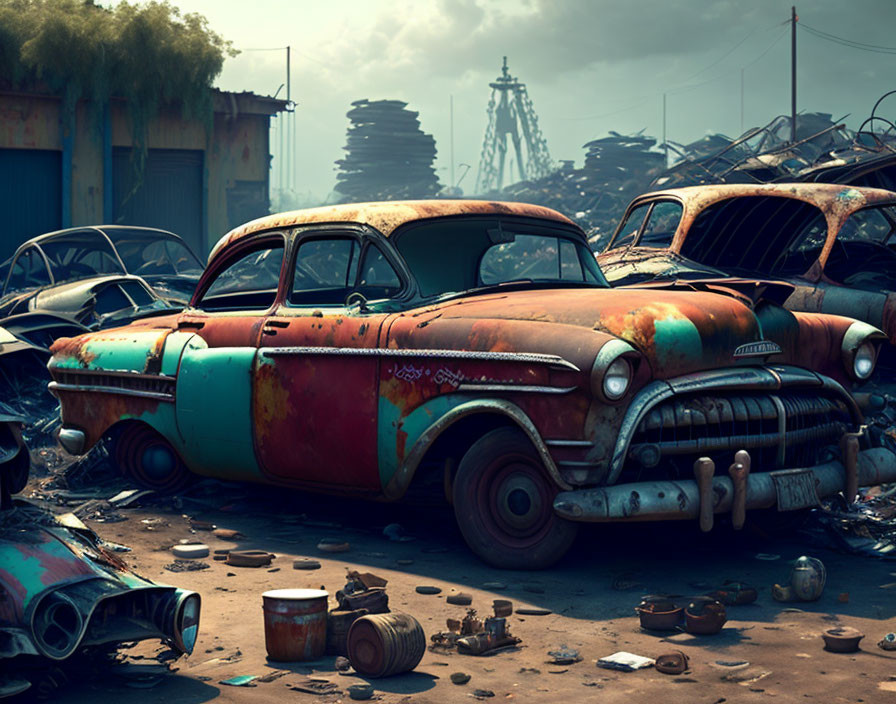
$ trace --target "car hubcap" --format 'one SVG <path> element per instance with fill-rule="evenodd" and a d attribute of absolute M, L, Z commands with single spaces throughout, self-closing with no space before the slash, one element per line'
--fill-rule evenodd
<path fill-rule="evenodd" d="M 145 448 L 142 454 L 141 460 L 145 473 L 154 478 L 163 478 L 171 474 L 176 469 L 176 459 L 170 449 L 162 445 L 154 444 Z"/>
<path fill-rule="evenodd" d="M 539 483 L 530 474 L 527 467 L 513 467 L 497 482 L 495 498 L 496 517 L 505 531 L 519 537 L 526 536 L 541 528 L 545 518 L 544 513 L 545 503 Z"/>

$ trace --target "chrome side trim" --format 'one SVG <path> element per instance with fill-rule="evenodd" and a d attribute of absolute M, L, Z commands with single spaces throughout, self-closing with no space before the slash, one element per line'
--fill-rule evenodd
<path fill-rule="evenodd" d="M 401 498 L 410 484 L 420 462 L 429 448 L 445 430 L 463 417 L 479 413 L 495 413 L 506 416 L 525 432 L 536 449 L 551 479 L 561 488 L 568 491 L 573 488 L 562 477 L 536 427 L 522 409 L 508 401 L 497 399 L 482 399 L 467 402 L 455 407 L 439 418 L 422 433 L 408 453 L 400 466 L 384 488 L 383 492 L 386 499 L 393 500 Z"/>
<path fill-rule="evenodd" d="M 586 440 L 576 440 L 554 439 L 549 439 L 544 441 L 546 445 L 553 447 L 570 447 L 574 448 L 578 447 L 583 448 L 589 448 L 593 447 L 593 442 Z"/>
<path fill-rule="evenodd" d="M 494 383 L 492 384 L 462 383 L 456 388 L 460 392 L 523 392 L 553 394 L 566 394 L 576 390 L 579 387 L 557 387 L 530 385 L 502 384 Z"/>
<path fill-rule="evenodd" d="M 170 382 L 175 383 L 177 378 L 173 376 L 161 374 L 148 374 L 135 372 L 116 370 L 92 369 L 84 369 L 61 367 L 50 363 L 48 367 L 61 374 L 84 375 L 82 376 L 99 375 L 134 380 L 144 379 L 154 381 Z"/>
<path fill-rule="evenodd" d="M 322 355 L 433 358 L 487 361 L 501 361 L 544 364 L 577 372 L 581 371 L 577 366 L 562 357 L 555 355 L 535 353 L 498 352 L 439 349 L 425 349 L 359 348 L 298 346 L 289 347 L 264 347 L 260 349 L 261 355 L 268 357 L 290 355 Z"/>
<path fill-rule="evenodd" d="M 135 390 L 118 387 L 95 385 L 84 385 L 66 384 L 54 381 L 51 381 L 48 385 L 48 390 L 52 395 L 59 391 L 71 391 L 86 392 L 105 393 L 138 397 L 147 398 L 164 401 L 174 402 L 175 398 L 174 394 Z"/>
<path fill-rule="evenodd" d="M 748 367 L 719 370 L 688 375 L 663 381 L 655 381 L 648 384 L 638 392 L 627 410 L 619 429 L 606 483 L 613 484 L 617 481 L 622 470 L 634 432 L 644 415 L 654 406 L 675 395 L 705 391 L 729 391 L 748 390 L 773 392 L 786 387 L 821 388 L 835 395 L 848 406 L 857 424 L 861 422 L 862 415 L 855 401 L 840 384 L 831 378 L 796 367 L 774 365 L 769 367 Z"/>

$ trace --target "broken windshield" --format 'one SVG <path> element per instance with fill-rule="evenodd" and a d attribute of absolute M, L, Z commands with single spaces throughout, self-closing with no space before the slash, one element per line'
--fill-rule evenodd
<path fill-rule="evenodd" d="M 165 232 L 141 229 L 110 228 L 104 231 L 113 243 L 129 273 L 144 276 L 182 276 L 199 277 L 204 267 L 196 256 L 181 240 Z"/>
<path fill-rule="evenodd" d="M 608 286 L 589 248 L 583 239 L 570 230 L 487 219 L 453 219 L 411 225 L 395 236 L 395 245 L 417 281 L 422 297 L 430 297 L 458 293 L 513 282 L 604 287 Z"/>

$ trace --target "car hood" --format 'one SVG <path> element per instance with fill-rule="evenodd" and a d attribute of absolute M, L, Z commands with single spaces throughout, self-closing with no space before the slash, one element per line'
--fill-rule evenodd
<path fill-rule="evenodd" d="M 647 358 L 656 377 L 665 378 L 707 369 L 757 363 L 757 357 L 735 357 L 736 348 L 748 343 L 769 339 L 782 347 L 782 353 L 770 358 L 777 362 L 797 362 L 800 343 L 800 324 L 796 317 L 776 304 L 760 299 L 755 305 L 744 295 L 695 291 L 653 290 L 646 288 L 616 288 L 612 289 L 578 289 L 519 291 L 491 295 L 473 296 L 440 304 L 430 309 L 433 316 L 444 319 L 459 318 L 513 320 L 572 326 L 606 333 L 629 342 Z M 543 334 L 544 347 L 560 344 L 551 339 L 562 334 L 562 328 L 552 329 L 546 325 Z M 491 341 L 488 348 L 495 349 L 498 343 Z"/>
<path fill-rule="evenodd" d="M 725 277 L 727 273 L 712 267 L 690 260 L 667 249 L 644 247 L 630 247 L 611 250 L 596 257 L 601 270 L 608 281 L 615 285 L 627 285 L 650 281 L 684 279 L 690 280 L 708 278 Z"/>

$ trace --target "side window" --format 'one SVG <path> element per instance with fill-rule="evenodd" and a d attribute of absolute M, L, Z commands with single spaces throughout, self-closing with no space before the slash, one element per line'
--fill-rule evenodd
<path fill-rule="evenodd" d="M 282 241 L 273 246 L 269 241 L 232 262 L 218 274 L 202 296 L 197 305 L 202 310 L 265 310 L 273 304 L 276 298 L 283 255 L 283 246 Z"/>
<path fill-rule="evenodd" d="M 663 248 L 671 246 L 673 238 L 682 216 L 682 205 L 674 201 L 661 201 L 655 203 L 653 208 L 649 215 L 638 244 L 639 246 Z"/>
<path fill-rule="evenodd" d="M 301 243 L 297 252 L 292 285 L 289 297 L 289 303 L 297 305 L 309 304 L 340 305 L 344 303 L 349 293 L 354 289 L 359 253 L 359 246 L 355 237 L 335 237 L 323 239 L 307 240 Z"/>
<path fill-rule="evenodd" d="M 631 245 L 640 229 L 651 203 L 649 202 L 634 208 L 624 222 L 617 235 L 608 247 L 608 249 L 614 249 L 620 247 L 626 247 Z"/>
<path fill-rule="evenodd" d="M 577 248 L 570 240 L 560 240 L 559 249 L 559 257 L 560 279 L 567 281 L 577 281 L 581 282 L 585 280 L 582 264 L 579 258 Z"/>
<path fill-rule="evenodd" d="M 27 249 L 16 260 L 12 268 L 8 286 L 5 293 L 18 292 L 51 284 L 50 278 L 43 259 L 35 249 Z"/>
<path fill-rule="evenodd" d="M 371 244 L 366 250 L 360 269 L 357 289 L 367 300 L 389 298 L 397 294 L 401 288 L 401 279 L 378 246 Z"/>

